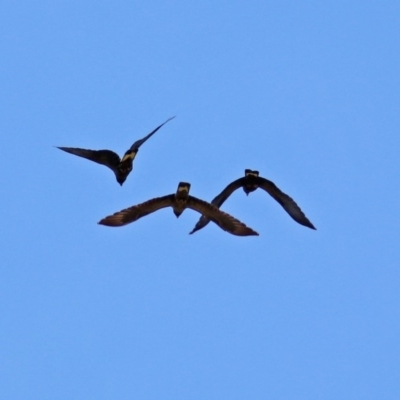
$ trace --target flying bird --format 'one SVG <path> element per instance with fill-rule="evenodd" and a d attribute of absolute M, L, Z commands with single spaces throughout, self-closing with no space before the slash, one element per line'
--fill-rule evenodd
<path fill-rule="evenodd" d="M 126 151 L 122 159 L 114 152 L 110 150 L 91 150 L 78 148 L 64 147 L 56 147 L 64 151 L 90 160 L 108 167 L 114 172 L 117 181 L 121 186 L 125 181 L 132 170 L 132 165 L 135 158 L 141 145 L 146 141 L 164 125 L 175 117 L 171 117 L 143 138 L 134 142 L 132 146 Z"/>
<path fill-rule="evenodd" d="M 258 188 L 260 188 L 264 190 L 276 200 L 295 221 L 302 225 L 315 230 L 316 229 L 312 223 L 308 219 L 293 199 L 283 192 L 271 181 L 259 176 L 259 172 L 246 169 L 245 172 L 245 176 L 236 180 L 231 183 L 219 194 L 211 201 L 211 204 L 219 208 L 232 193 L 239 188 L 242 187 L 246 195 L 254 191 Z M 191 234 L 203 228 L 208 224 L 210 219 L 204 214 L 202 215 L 193 230 L 189 233 Z"/>
<path fill-rule="evenodd" d="M 243 236 L 257 235 L 259 234 L 247 226 L 227 213 L 223 212 L 213 205 L 193 196 L 189 195 L 190 184 L 185 182 L 180 182 L 177 189 L 176 193 L 152 199 L 145 202 L 120 211 L 101 220 L 98 224 L 115 227 L 126 225 L 160 209 L 168 207 L 172 207 L 174 213 L 178 218 L 187 207 L 206 216 L 210 220 L 217 224 L 220 228 L 234 235 Z"/>

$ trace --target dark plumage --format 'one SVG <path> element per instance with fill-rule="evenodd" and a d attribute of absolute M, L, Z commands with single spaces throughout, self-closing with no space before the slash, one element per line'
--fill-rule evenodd
<path fill-rule="evenodd" d="M 312 223 L 308 219 L 293 199 L 283 192 L 272 182 L 259 176 L 259 172 L 246 169 L 245 172 L 245 176 L 236 180 L 231 183 L 218 195 L 210 203 L 219 208 L 232 193 L 239 188 L 242 187 L 244 191 L 247 195 L 259 188 L 263 189 L 275 199 L 296 222 L 312 229 L 316 229 Z M 190 234 L 192 234 L 206 226 L 209 222 L 209 218 L 204 214 L 199 220 Z"/>
<path fill-rule="evenodd" d="M 99 222 L 99 224 L 116 227 L 126 225 L 160 209 L 167 207 L 172 207 L 175 215 L 179 217 L 186 208 L 192 209 L 206 216 L 210 220 L 216 223 L 222 229 L 234 235 L 243 236 L 257 235 L 259 234 L 227 213 L 223 212 L 209 203 L 189 195 L 190 184 L 185 182 L 180 182 L 177 189 L 176 193 L 169 195 L 152 199 L 143 203 L 128 208 L 106 217 Z"/>
<path fill-rule="evenodd" d="M 62 147 L 57 147 L 64 151 L 90 160 L 106 166 L 113 171 L 119 184 L 122 185 L 132 170 L 133 161 L 141 145 L 169 121 L 176 117 L 172 117 L 156 128 L 145 137 L 135 142 L 125 153 L 121 160 L 115 152 L 108 150 L 90 150 L 78 148 Z"/>

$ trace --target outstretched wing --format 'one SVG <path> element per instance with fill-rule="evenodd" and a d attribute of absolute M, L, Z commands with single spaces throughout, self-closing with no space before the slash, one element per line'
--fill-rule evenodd
<path fill-rule="evenodd" d="M 95 162 L 106 166 L 115 172 L 116 169 L 120 162 L 120 158 L 115 152 L 108 150 L 91 150 L 78 148 L 62 147 L 56 147 L 68 153 L 88 159 Z"/>
<path fill-rule="evenodd" d="M 271 195 L 285 210 L 295 221 L 304 226 L 308 227 L 312 229 L 316 229 L 312 223 L 308 219 L 300 208 L 292 198 L 286 194 L 281 191 L 273 182 L 261 177 L 258 177 L 258 183 L 260 188 L 261 188 Z"/>
<path fill-rule="evenodd" d="M 231 183 L 219 194 L 211 201 L 211 204 L 219 208 L 232 193 L 239 188 L 243 186 L 245 178 L 239 178 Z M 192 234 L 198 230 L 202 229 L 204 227 L 208 224 L 210 220 L 204 215 L 202 215 L 192 231 L 189 233 Z"/>
<path fill-rule="evenodd" d="M 99 223 L 103 225 L 115 227 L 126 225 L 135 221 L 141 218 L 158 210 L 172 205 L 174 199 L 174 195 L 168 195 L 166 196 L 160 197 L 149 200 L 145 202 L 120 211 L 113 214 L 102 219 Z"/>
<path fill-rule="evenodd" d="M 130 150 L 137 151 L 142 144 L 146 141 L 155 133 L 164 125 L 171 120 L 175 118 L 175 116 L 170 118 L 156 128 L 146 136 L 143 138 L 133 143 L 133 144 L 130 148 Z"/>
<path fill-rule="evenodd" d="M 226 188 L 212 200 L 211 203 L 212 204 L 219 208 L 232 193 L 239 188 L 243 186 L 245 179 L 246 178 L 242 177 L 234 181 L 225 187 Z"/>
<path fill-rule="evenodd" d="M 192 209 L 204 215 L 207 219 L 212 221 L 216 223 L 222 229 L 234 235 L 241 236 L 259 235 L 254 230 L 246 226 L 246 225 L 229 214 L 223 212 L 213 205 L 197 198 L 189 195 L 187 203 L 187 207 Z"/>

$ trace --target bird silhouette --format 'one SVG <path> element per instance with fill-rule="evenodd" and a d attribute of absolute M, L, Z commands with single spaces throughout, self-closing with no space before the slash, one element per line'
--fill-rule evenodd
<path fill-rule="evenodd" d="M 76 155 L 106 166 L 114 172 L 117 181 L 121 186 L 125 181 L 132 170 L 133 161 L 135 158 L 141 145 L 146 141 L 164 125 L 175 117 L 171 117 L 143 138 L 134 142 L 132 146 L 126 151 L 122 159 L 114 152 L 110 150 L 91 150 L 78 148 L 64 147 L 56 147 L 68 153 Z"/>
<path fill-rule="evenodd" d="M 276 200 L 295 221 L 302 225 L 315 230 L 316 229 L 312 223 L 308 219 L 297 204 L 291 197 L 284 193 L 271 181 L 259 176 L 259 172 L 246 169 L 245 172 L 245 176 L 236 180 L 231 183 L 219 194 L 211 201 L 211 204 L 219 208 L 232 193 L 239 188 L 242 187 L 246 195 L 254 191 L 258 188 L 265 190 L 269 194 Z M 204 213 L 190 233 L 190 235 L 208 225 L 210 219 Z"/>
<path fill-rule="evenodd" d="M 230 215 L 220 210 L 213 205 L 200 199 L 189 195 L 190 183 L 180 182 L 177 189 L 176 193 L 161 197 L 154 198 L 145 202 L 120 211 L 101 220 L 98 224 L 115 227 L 122 226 L 133 222 L 143 217 L 160 209 L 168 207 L 172 207 L 174 213 L 178 218 L 187 207 L 206 216 L 210 220 L 217 224 L 220 228 L 234 235 L 243 236 L 258 235 L 258 233 Z"/>

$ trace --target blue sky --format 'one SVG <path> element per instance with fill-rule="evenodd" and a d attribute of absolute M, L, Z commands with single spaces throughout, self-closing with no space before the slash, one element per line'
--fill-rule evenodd
<path fill-rule="evenodd" d="M 400 4 L 393 1 L 333 1 L 161 2 L 38 1 L 34 2 L 3 2 L 0 6 L 0 87 L 1 177 L 0 398 L 9 399 L 394 399 L 400 398 L 400 265 L 399 234 L 400 18 Z M 137 203 L 174 192 L 180 180 L 192 183 L 191 194 L 209 201 L 231 181 L 242 176 L 245 168 L 255 169 L 295 199 L 318 230 L 313 231 L 297 224 L 261 189 L 247 196 L 239 189 L 222 208 L 258 231 L 260 237 L 235 238 L 212 224 L 194 235 L 188 235 L 199 215 L 189 209 L 178 219 L 167 208 L 125 227 L 113 229 L 96 224 L 102 217 Z M 129 146 L 173 115 L 177 116 L 141 147 L 134 164 L 134 170 L 122 188 L 107 168 L 60 151 L 53 146 L 111 149 L 122 155 Z"/>

